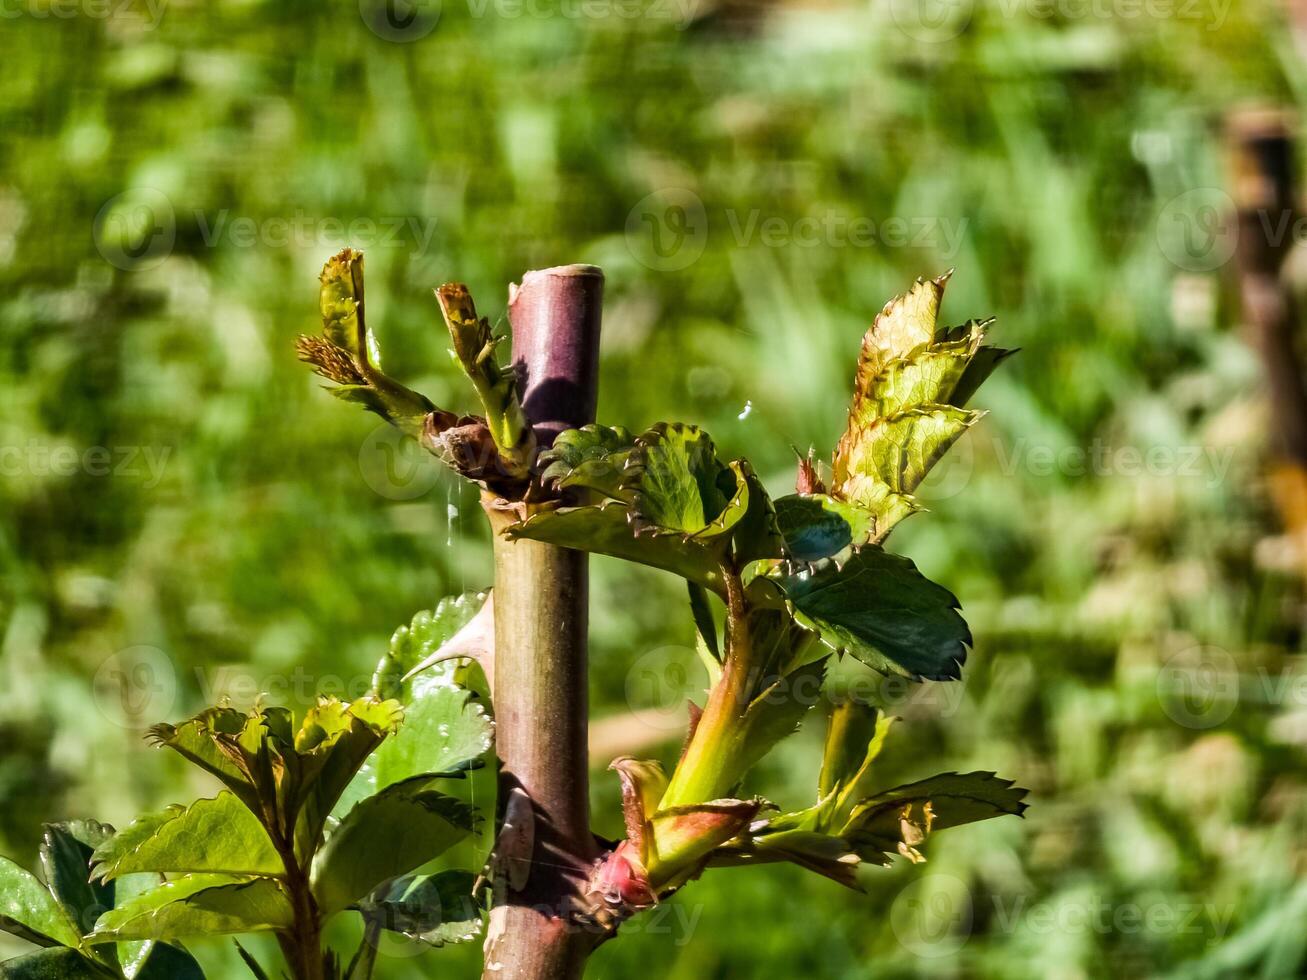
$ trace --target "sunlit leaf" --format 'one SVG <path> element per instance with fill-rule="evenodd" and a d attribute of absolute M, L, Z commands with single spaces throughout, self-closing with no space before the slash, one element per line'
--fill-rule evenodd
<path fill-rule="evenodd" d="M 798 561 L 811 562 L 836 555 L 847 548 L 860 546 L 875 537 L 877 524 L 875 511 L 820 494 L 797 495 L 778 497 L 774 502 L 777 524 L 790 555 Z"/>
<path fill-rule="evenodd" d="M 440 854 L 467 836 L 473 828 L 473 811 L 465 804 L 430 788 L 432 779 L 420 777 L 390 786 L 354 806 L 328 838 L 314 861 L 312 872 L 313 893 L 325 914 L 336 912 L 363 898 L 383 881 L 411 871 Z"/>
<path fill-rule="evenodd" d="M 972 635 L 959 613 L 957 600 L 949 591 L 923 577 L 910 560 L 870 546 L 855 553 L 842 566 L 831 560 L 790 575 L 778 570 L 764 581 L 776 584 L 792 607 L 796 621 L 817 633 L 836 652 L 847 652 L 881 673 L 939 680 L 958 679 Z"/>
<path fill-rule="evenodd" d="M 286 794 L 285 810 L 298 814 L 294 835 L 296 854 L 302 860 L 316 849 L 328 816 L 370 754 L 389 736 L 397 730 L 403 718 L 403 709 L 399 702 L 369 696 L 347 703 L 323 697 L 307 714 L 295 738 L 295 752 L 298 759 L 298 778 Z"/>
<path fill-rule="evenodd" d="M 507 533 L 513 538 L 527 538 L 585 551 L 608 555 L 672 572 L 720 594 L 724 594 L 720 563 L 714 552 L 695 539 L 681 534 L 648 534 L 636 537 L 628 520 L 629 510 L 615 500 L 602 505 L 568 508 L 539 512 L 521 523 L 510 526 Z"/>
<path fill-rule="evenodd" d="M 301 336 L 296 343 L 299 359 L 307 362 L 317 374 L 337 384 L 331 391 L 338 397 L 358 403 L 415 437 L 421 434 L 427 416 L 438 410 L 425 397 L 390 378 L 381 371 L 379 351 L 375 338 L 366 326 L 362 253 L 347 248 L 331 258 L 324 266 L 321 276 L 320 300 L 323 328 L 321 337 Z"/>
<path fill-rule="evenodd" d="M 496 355 L 497 340 L 493 334 L 488 320 L 478 316 L 470 294 L 462 283 L 451 283 L 440 286 L 435 292 L 452 341 L 454 358 L 471 381 L 484 408 L 486 422 L 501 459 L 503 474 L 509 478 L 526 476 L 533 460 L 536 443 L 533 430 L 526 420 L 519 396 L 517 374 L 510 368 L 506 369 L 499 364 Z"/>
<path fill-rule="evenodd" d="M 551 447 L 540 454 L 538 464 L 541 468 L 540 479 L 543 484 L 557 489 L 584 488 L 617 499 L 627 500 L 630 494 L 623 489 L 624 471 L 635 441 L 625 428 L 591 424 L 578 429 L 567 430 L 559 434 Z"/>
<path fill-rule="evenodd" d="M 718 459 L 711 437 L 696 427 L 675 423 L 659 423 L 640 436 L 630 458 L 626 485 L 632 492 L 632 520 L 638 532 L 646 528 L 701 536 L 712 524 L 714 534 L 728 530 L 742 514 L 747 501 L 747 493 L 729 467 Z M 744 494 L 731 514 L 723 516 L 730 502 Z"/>
<path fill-rule="evenodd" d="M 81 935 L 90 932 L 99 916 L 114 906 L 114 886 L 90 880 L 90 864 L 94 848 L 110 838 L 113 829 L 92 820 L 79 820 L 45 826 L 40 848 L 41 867 L 50 892 L 63 907 L 67 916 Z"/>
<path fill-rule="evenodd" d="M 102 915 L 91 938 L 94 943 L 128 939 L 167 939 L 194 936 L 198 937 L 288 928 L 293 920 L 291 906 L 281 886 L 272 878 L 240 878 L 215 874 L 199 874 L 180 877 L 142 894 Z"/>
<path fill-rule="evenodd" d="M 5 858 L 0 857 L 0 929 L 41 946 L 62 945 L 76 947 L 82 936 L 65 910 L 47 888 L 34 875 Z"/>
<path fill-rule="evenodd" d="M 866 860 L 883 860 L 882 855 L 898 853 L 914 861 L 924 860 L 916 848 L 932 832 L 1007 814 L 1021 815 L 1027 807 L 1023 800 L 1028 791 L 989 772 L 973 772 L 965 774 L 947 773 L 882 792 L 859 802 L 854 808 L 841 833 Z"/>
<path fill-rule="evenodd" d="M 139 817 L 94 851 L 95 878 L 107 881 L 132 872 L 204 872 L 259 875 L 279 875 L 284 873 L 284 866 L 265 829 L 256 817 L 230 792 L 224 792 L 212 799 L 200 799 L 187 806 L 173 805 L 160 812 Z"/>
<path fill-rule="evenodd" d="M 447 683 L 439 685 L 428 685 L 418 691 L 406 706 L 404 722 L 397 733 L 381 745 L 368 759 L 357 778 L 367 795 L 416 776 L 452 772 L 468 769 L 482 758 L 493 743 L 494 725 L 481 702 L 467 689 Z"/>

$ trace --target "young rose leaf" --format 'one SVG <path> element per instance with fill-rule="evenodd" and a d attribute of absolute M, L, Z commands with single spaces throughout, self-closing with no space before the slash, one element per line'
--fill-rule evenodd
<path fill-rule="evenodd" d="M 0 857 L 0 929 L 39 946 L 78 946 L 82 937 L 64 908 L 45 886 L 32 874 L 6 858 Z"/>
<path fill-rule="evenodd" d="M 613 761 L 608 768 L 618 772 L 622 787 L 623 810 L 628 839 L 637 849 L 644 861 L 650 857 L 646 851 L 647 824 L 656 812 L 668 786 L 668 779 L 660 763 L 652 760 L 637 760 L 627 755 Z"/>
<path fill-rule="evenodd" d="M 835 461 L 832 494 L 836 498 L 870 510 L 876 518 L 876 538 L 881 540 L 892 526 L 910 511 L 909 498 L 934 465 L 962 434 L 980 418 L 980 414 L 951 406 L 927 405 L 908 409 L 877 419 L 856 431 L 841 447 L 842 452 Z"/>
<path fill-rule="evenodd" d="M 358 403 L 416 438 L 421 434 L 426 417 L 437 410 L 424 396 L 398 383 L 381 372 L 379 350 L 365 319 L 363 267 L 363 254 L 347 248 L 325 263 L 321 274 L 320 304 L 323 326 L 322 337 L 301 336 L 297 342 L 297 353 L 316 373 L 340 386 L 329 390 L 337 397 Z"/>
<path fill-rule="evenodd" d="M 885 863 L 884 855 L 898 853 L 915 862 L 924 860 L 916 847 L 932 832 L 1007 814 L 1021 815 L 1027 807 L 1023 800 L 1028 791 L 989 772 L 978 771 L 964 774 L 946 773 L 870 796 L 856 805 L 840 833 L 866 860 Z"/>
<path fill-rule="evenodd" d="M 482 923 L 481 909 L 474 896 L 475 875 L 463 870 L 449 870 L 427 875 L 403 876 L 385 883 L 356 905 L 365 921 L 435 947 L 470 941 L 480 935 Z"/>
<path fill-rule="evenodd" d="M 656 895 L 678 888 L 700 872 L 712 851 L 744 831 L 760 809 L 761 800 L 718 799 L 704 803 L 673 807 L 659 811 L 650 819 L 647 869 L 649 885 Z"/>
<path fill-rule="evenodd" d="M 494 723 L 475 693 L 446 681 L 419 685 L 406 706 L 404 722 L 397 733 L 372 753 L 334 809 L 333 816 L 339 819 L 366 798 L 387 787 L 417 776 L 456 773 L 477 767 L 493 743 Z"/>
<path fill-rule="evenodd" d="M 511 525 L 506 532 L 510 538 L 528 538 L 579 550 L 607 555 L 669 571 L 721 595 L 725 594 L 719 558 L 714 552 L 695 539 L 681 534 L 647 534 L 636 537 L 628 520 L 629 509 L 614 500 L 600 505 L 540 511 L 521 523 Z"/>
<path fill-rule="evenodd" d="M 818 809 L 822 817 L 819 829 L 826 831 L 833 829 L 836 822 L 846 817 L 853 803 L 870 792 L 866 784 L 871 775 L 872 765 L 882 749 L 894 719 L 871 706 L 850 699 L 836 703 L 832 710 L 827 730 L 818 785 Z"/>
<path fill-rule="evenodd" d="M 713 536 L 728 530 L 742 515 L 747 502 L 747 491 L 728 466 L 718 459 L 711 437 L 696 427 L 675 423 L 659 423 L 640 436 L 630 459 L 626 485 L 632 493 L 632 521 L 639 534 L 646 530 L 680 532 L 689 535 L 702 535 L 711 530 Z M 733 504 L 731 513 L 723 514 Z"/>
<path fill-rule="evenodd" d="M 494 725 L 480 700 L 469 690 L 450 684 L 438 686 L 430 685 L 416 693 L 406 709 L 405 722 L 397 734 L 381 746 L 369 760 L 368 767 L 378 790 L 421 774 L 454 772 L 472 768 L 493 744 Z"/>
<path fill-rule="evenodd" d="M 514 370 L 500 367 L 495 353 L 496 343 L 488 319 L 478 317 L 470 293 L 462 283 L 444 284 L 436 290 L 436 295 L 451 338 L 455 359 L 471 381 L 485 410 L 485 419 L 503 465 L 502 474 L 511 478 L 527 477 L 535 452 L 536 442 L 534 432 L 525 418 L 518 391 L 518 380 Z"/>
<path fill-rule="evenodd" d="M 249 808 L 256 813 L 261 810 L 260 796 L 245 757 L 239 747 L 239 741 L 250 719 L 246 713 L 227 707 L 213 707 L 178 726 L 159 724 L 150 729 L 150 735 L 157 744 L 166 746 L 215 776 Z"/>
<path fill-rule="evenodd" d="M 431 789 L 432 778 L 423 775 L 388 787 L 352 808 L 316 855 L 312 869 L 312 890 L 322 912 L 328 915 L 351 906 L 388 879 L 411 871 L 436 857 L 468 835 L 473 830 L 473 811 L 466 804 Z"/>
<path fill-rule="evenodd" d="M 293 922 L 292 909 L 282 886 L 272 878 L 245 878 L 216 874 L 195 874 L 174 879 L 140 895 L 101 916 L 89 940 L 93 942 L 110 942 L 131 939 L 168 939 L 192 936 L 207 936 L 289 928 Z"/>
<path fill-rule="evenodd" d="M 911 496 L 933 465 L 980 415 L 960 408 L 977 387 L 1010 352 L 981 345 L 990 322 L 972 322 L 952 330 L 936 328 L 939 306 L 947 276 L 932 280 L 918 280 L 909 292 L 889 302 L 864 336 L 848 423 L 834 454 L 830 497 L 866 510 L 874 519 L 874 528 L 866 540 L 881 543 L 894 525 L 918 508 Z M 853 547 L 861 546 L 854 535 Z"/>
<path fill-rule="evenodd" d="M 399 702 L 367 696 L 348 703 L 323 697 L 307 714 L 294 740 L 294 771 L 283 796 L 283 810 L 289 814 L 297 814 L 294 835 L 296 856 L 302 860 L 315 851 L 328 818 L 336 804 L 368 757 L 386 738 L 398 729 L 405 713 Z"/>
<path fill-rule="evenodd" d="M 140 817 L 96 848 L 93 855 L 95 880 L 108 881 L 129 873 L 144 872 L 207 872 L 240 875 L 283 875 L 284 866 L 266 831 L 258 819 L 230 792 L 221 792 L 215 798 L 198 800 L 188 806 L 173 805 L 162 811 Z"/>
<path fill-rule="evenodd" d="M 110 838 L 113 829 L 92 820 L 79 820 L 45 826 L 40 849 L 40 863 L 50 892 L 65 910 L 66 915 L 80 934 L 90 933 L 99 915 L 114 906 L 114 886 L 90 880 L 90 863 L 94 849 Z"/>
<path fill-rule="evenodd" d="M 546 486 L 557 490 L 584 488 L 614 499 L 627 500 L 630 495 L 623 489 L 624 471 L 635 443 L 634 437 L 624 428 L 591 424 L 578 429 L 566 430 L 557 436 L 552 447 L 539 455 L 538 464 L 541 468 L 540 481 Z"/>
<path fill-rule="evenodd" d="M 830 560 L 790 575 L 778 569 L 754 583 L 760 588 L 775 584 L 790 605 L 797 623 L 816 632 L 828 646 L 840 653 L 848 652 L 877 671 L 918 679 L 958 679 L 972 635 L 958 611 L 957 599 L 947 590 L 925 578 L 909 559 L 870 546 L 854 553 L 842 566 Z"/>
<path fill-rule="evenodd" d="M 116 952 L 123 974 L 128 980 L 132 980 L 142 973 L 156 945 L 155 940 L 133 940 L 118 943 Z M 163 875 L 156 873 L 135 873 L 122 876 L 113 882 L 115 906 L 126 904 L 137 896 L 158 887 L 164 882 Z"/>
<path fill-rule="evenodd" d="M 0 962 L 0 980 L 111 980 L 117 975 L 105 966 L 90 959 L 74 949 L 54 946 Z"/>
<path fill-rule="evenodd" d="M 856 878 L 856 870 L 862 859 L 845 840 L 837 836 L 804 828 L 773 830 L 774 819 L 763 832 L 749 834 L 746 838 L 717 849 L 709 859 L 712 866 L 742 866 L 785 861 L 793 863 L 822 875 L 852 890 L 861 891 Z"/>
<path fill-rule="evenodd" d="M 871 510 L 839 500 L 824 494 L 796 495 L 777 498 L 774 502 L 777 525 L 790 556 L 799 561 L 812 562 L 835 556 L 849 547 L 859 547 L 875 537 L 877 525 L 875 513 Z"/>
<path fill-rule="evenodd" d="M 867 397 L 875 381 L 891 361 L 905 357 L 935 340 L 940 303 L 950 273 L 933 279 L 918 279 L 907 293 L 888 302 L 863 337 L 855 383 L 855 396 L 850 415 L 861 414 L 861 404 Z"/>

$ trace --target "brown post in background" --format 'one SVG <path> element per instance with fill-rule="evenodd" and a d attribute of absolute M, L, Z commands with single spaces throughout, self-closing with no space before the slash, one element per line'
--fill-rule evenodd
<path fill-rule="evenodd" d="M 1303 567 L 1307 570 L 1307 386 L 1304 381 L 1293 290 L 1283 274 L 1286 257 L 1293 245 L 1299 211 L 1296 195 L 1295 159 L 1292 134 L 1287 115 L 1277 110 L 1247 109 L 1231 113 L 1226 124 L 1232 191 L 1237 213 L 1237 242 L 1235 254 L 1244 319 L 1261 359 L 1267 381 L 1275 461 L 1270 474 L 1273 494 L 1285 528 L 1294 541 Z"/>
<path fill-rule="evenodd" d="M 495 904 L 486 938 L 485 980 L 571 980 L 579 977 L 598 937 L 573 925 L 570 919 L 599 849 L 589 828 L 587 729 L 588 560 L 586 554 L 531 540 L 508 541 L 500 532 L 511 515 L 487 506 L 495 538 L 495 701 L 497 753 L 501 762 L 500 805 L 503 826 L 494 857 Z M 593 266 L 573 265 L 529 272 L 509 294 L 514 366 L 521 382 L 524 409 L 542 447 L 550 445 L 559 431 L 595 421 L 603 274 Z"/>

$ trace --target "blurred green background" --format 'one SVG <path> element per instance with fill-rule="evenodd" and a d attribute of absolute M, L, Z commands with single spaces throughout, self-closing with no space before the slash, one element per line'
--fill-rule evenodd
<path fill-rule="evenodd" d="M 881 688 L 881 699 L 903 719 L 881 760 L 886 786 L 947 769 L 996 769 L 1033 790 L 1027 820 L 999 819 L 932 839 L 927 864 L 866 871 L 864 896 L 786 866 L 715 872 L 596 954 L 593 978 L 1294 977 L 1307 965 L 1307 705 L 1299 564 L 1279 531 L 1264 483 L 1270 418 L 1256 361 L 1242 339 L 1225 246 L 1206 220 L 1224 198 L 1219 119 L 1233 104 L 1307 102 L 1307 67 L 1278 5 L 1234 0 L 824 0 L 446 0 L 419 4 L 163 0 L 3 0 L 0 171 L 0 851 L 30 866 L 41 821 L 86 815 L 121 824 L 141 809 L 190 799 L 209 788 L 141 739 L 144 726 L 265 689 L 303 709 L 316 688 L 359 690 L 394 628 L 444 595 L 489 584 L 488 536 L 473 495 L 364 414 L 331 400 L 292 354 L 295 334 L 316 329 L 316 272 L 344 244 L 367 252 L 370 315 L 393 373 L 448 408 L 472 407 L 450 364 L 430 287 L 461 278 L 493 318 L 524 269 L 581 260 L 608 273 L 600 420 L 638 428 L 667 417 L 705 425 L 726 455 L 750 457 L 775 493 L 791 486 L 794 446 L 828 452 L 842 427 L 859 337 L 881 305 L 917 277 L 955 267 L 944 318 L 997 315 L 994 342 L 1022 348 L 977 398 L 991 413 L 930 481 L 930 513 L 907 521 L 891 543 L 960 596 L 978 641 L 960 684 Z M 663 720 L 625 734 L 674 756 L 685 697 L 695 694 L 682 586 L 669 576 L 596 558 L 592 618 L 595 716 L 658 706 Z M 811 723 L 761 767 L 752 789 L 789 804 L 809 796 L 821 726 Z M 391 949 L 380 959 L 380 977 L 477 977 L 480 950 Z M 597 827 L 620 833 L 616 778 L 595 774 Z M 213 977 L 240 976 L 229 942 L 194 944 Z"/>

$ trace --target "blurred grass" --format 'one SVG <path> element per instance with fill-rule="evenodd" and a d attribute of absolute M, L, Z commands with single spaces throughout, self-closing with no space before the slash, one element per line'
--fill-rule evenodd
<path fill-rule="evenodd" d="M 883 759 L 886 785 L 945 769 L 995 768 L 1034 790 L 1029 818 L 951 832 L 930 843 L 928 865 L 868 871 L 864 897 L 783 867 L 716 872 L 595 957 L 594 977 L 1293 977 L 1305 961 L 1302 597 L 1275 534 L 1261 477 L 1267 420 L 1222 268 L 1176 267 L 1162 243 L 1167 205 L 1189 189 L 1220 186 L 1219 113 L 1244 100 L 1301 103 L 1307 75 L 1273 4 L 1196 4 L 1160 17 L 1114 5 L 962 4 L 934 42 L 917 40 L 909 2 L 747 5 L 642 8 L 644 17 L 445 0 L 437 26 L 407 44 L 377 35 L 378 9 L 353 3 L 166 2 L 155 22 L 143 8 L 59 18 L 34 0 L 3 21 L 5 82 L 0 87 L 0 352 L 0 851 L 25 860 L 44 820 L 87 814 L 111 821 L 201 792 L 177 763 L 143 747 L 138 727 L 187 714 L 245 678 L 301 703 L 323 682 L 363 683 L 391 629 L 444 594 L 489 583 L 487 538 L 472 495 L 435 469 L 386 471 L 388 444 L 371 420 L 328 399 L 291 352 L 294 335 L 314 328 L 316 271 L 344 243 L 366 249 L 371 315 L 392 372 L 450 408 L 469 407 L 445 352 L 430 287 L 461 278 L 492 316 L 524 268 L 594 261 L 609 273 L 600 419 L 636 427 L 669 417 L 705 425 L 729 455 L 748 455 L 777 493 L 790 482 L 792 446 L 830 449 L 841 427 L 858 337 L 876 310 L 915 276 L 955 267 L 945 318 L 997 315 L 996 342 L 1024 349 L 979 396 L 992 413 L 933 480 L 932 513 L 907 522 L 893 543 L 962 597 L 978 640 L 963 684 L 886 694 L 905 719 Z M 668 666 L 692 635 L 675 580 L 596 559 L 593 620 L 595 710 L 605 714 L 684 692 Z M 755 789 L 785 803 L 807 798 L 819 734 L 812 724 L 762 768 Z M 382 956 L 381 976 L 477 976 L 476 949 Z M 1164 681 L 1199 648 L 1239 670 L 1236 710 L 1199 696 L 1231 678 L 1180 672 L 1197 700 L 1176 700 Z M 173 247 L 126 261 L 114 232 L 147 203 Z M 1095 447 L 1205 454 L 1194 466 L 1067 465 Z M 620 833 L 615 780 L 594 780 L 599 831 Z M 874 222 L 874 243 L 798 225 L 805 216 L 847 230 L 856 219 Z M 237 975 L 227 944 L 199 946 L 217 976 Z M 109 450 L 109 473 L 83 455 L 92 446 Z M 67 476 L 44 454 L 74 450 Z"/>

